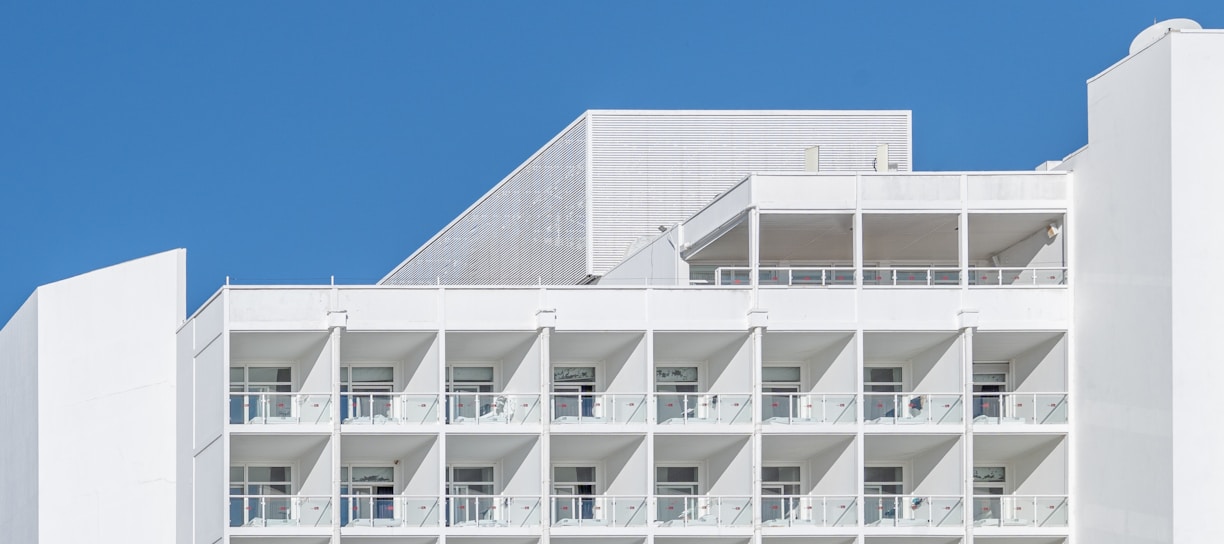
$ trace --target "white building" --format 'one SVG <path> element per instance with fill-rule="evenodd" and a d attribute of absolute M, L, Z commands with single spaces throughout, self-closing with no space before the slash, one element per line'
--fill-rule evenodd
<path fill-rule="evenodd" d="M 1213 491 L 1223 482 L 1224 432 L 1212 423 L 1213 335 L 1224 323 L 1213 311 L 1224 293 L 1205 277 L 1224 264 L 1213 238 L 1223 225 L 1215 211 L 1224 194 L 1213 160 L 1224 146 L 1224 34 L 1182 20 L 1162 23 L 1137 38 L 1129 56 L 1089 81 L 1089 144 L 1032 172 L 910 172 L 908 112 L 587 112 L 379 283 L 371 286 L 224 286 L 180 327 L 177 336 L 177 424 L 154 418 L 154 429 L 177 429 L 177 495 L 144 494 L 177 509 L 176 534 L 122 540 L 190 544 L 446 544 L 1151 543 L 1216 542 Z M 43 476 L 49 454 L 40 446 L 4 450 L 4 540 L 49 542 L 57 475 L 30 481 L 29 466 Z M 29 390 L 28 370 L 74 364 L 72 353 L 53 356 L 33 340 L 70 307 L 44 307 L 43 287 L 0 333 L 0 352 L 26 362 L 7 384 Z M 118 332 L 125 320 L 87 314 L 72 324 L 95 338 Z M 31 399 L 15 397 L 1 422 L 27 436 L 43 421 L 11 416 Z M 37 489 L 38 511 L 23 510 L 10 482 Z M 169 333 L 151 325 L 125 332 L 168 343 Z M 181 292 L 148 295 L 181 309 Z M 109 270 L 142 277 L 136 261 Z M 82 305 L 107 292 L 77 292 Z M 40 519 L 36 533 L 14 523 Z M 96 419 L 119 406 L 96 406 Z"/>

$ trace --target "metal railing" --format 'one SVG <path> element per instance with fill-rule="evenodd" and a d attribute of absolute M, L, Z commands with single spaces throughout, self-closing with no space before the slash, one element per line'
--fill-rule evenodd
<path fill-rule="evenodd" d="M 397 495 L 342 495 L 341 500 L 341 525 L 349 527 L 439 527 L 438 497 L 417 497 Z"/>
<path fill-rule="evenodd" d="M 962 395 L 943 393 L 864 393 L 864 419 L 866 424 L 886 424 L 895 425 L 918 424 L 959 424 L 963 422 Z"/>
<path fill-rule="evenodd" d="M 647 522 L 647 496 L 618 496 L 592 495 L 590 496 L 554 496 L 550 498 L 552 515 L 551 522 L 553 527 L 581 526 L 604 527 L 624 527 L 645 526 Z"/>
<path fill-rule="evenodd" d="M 433 424 L 439 422 L 438 406 L 440 395 L 434 394 L 383 393 L 356 393 L 346 392 L 341 394 L 341 424 L 366 425 L 395 424 Z"/>
<path fill-rule="evenodd" d="M 797 495 L 762 496 L 762 527 L 853 527 L 858 525 L 857 512 L 857 496 L 819 496 Z"/>
<path fill-rule="evenodd" d="M 857 395 L 850 393 L 828 394 L 802 393 L 762 393 L 761 423 L 768 424 L 812 424 L 835 423 L 855 423 L 856 417 Z"/>
<path fill-rule="evenodd" d="M 725 527 L 740 526 L 753 526 L 752 499 L 748 496 L 697 496 L 665 495 L 655 497 L 656 507 L 656 525 L 663 527 L 717 526 Z"/>
<path fill-rule="evenodd" d="M 476 495 L 447 495 L 446 500 L 446 515 L 447 525 L 451 527 L 534 527 L 541 525 L 540 504 L 540 496 Z"/>
<path fill-rule="evenodd" d="M 446 393 L 446 420 L 448 424 L 463 425 L 498 425 L 536 423 L 540 423 L 540 396 L 535 394 L 479 393 Z"/>
<path fill-rule="evenodd" d="M 229 423 L 237 425 L 282 424 L 315 424 L 331 422 L 331 394 L 286 393 L 282 392 L 234 392 L 229 394 Z"/>
<path fill-rule="evenodd" d="M 957 496 L 911 495 L 865 495 L 864 500 L 865 526 L 910 527 L 947 527 L 964 526 L 963 497 Z"/>
<path fill-rule="evenodd" d="M 961 269 L 953 267 L 877 267 L 875 268 L 863 268 L 863 286 L 960 286 Z"/>
<path fill-rule="evenodd" d="M 647 422 L 649 412 L 648 407 L 648 396 L 643 394 L 581 393 L 551 393 L 552 423 L 563 424 L 588 423 L 592 424 L 601 423 L 630 424 Z"/>
<path fill-rule="evenodd" d="M 974 286 L 1050 286 L 1067 285 L 1068 267 L 992 267 L 986 268 L 976 267 L 969 269 L 969 285 Z"/>
<path fill-rule="evenodd" d="M 316 527 L 332 525 L 331 498 L 326 496 L 284 495 L 230 495 L 229 527 L 272 527 L 283 526 Z"/>
<path fill-rule="evenodd" d="M 979 495 L 973 497 L 973 509 L 974 525 L 980 527 L 1067 527 L 1069 522 L 1067 496 L 994 495 Z"/>
<path fill-rule="evenodd" d="M 973 394 L 973 424 L 991 425 L 1006 424 L 1068 424 L 1068 395 L 1064 393 L 1042 393 L 989 392 Z"/>
<path fill-rule="evenodd" d="M 654 393 L 656 421 L 659 424 L 747 424 L 752 423 L 752 394 L 698 393 L 665 393 Z"/>
<path fill-rule="evenodd" d="M 760 285 L 808 287 L 853 286 L 855 278 L 854 269 L 846 267 L 758 267 L 758 281 Z M 715 285 L 749 285 L 751 281 L 751 267 L 735 267 L 720 267 L 715 270 L 714 279 Z"/>

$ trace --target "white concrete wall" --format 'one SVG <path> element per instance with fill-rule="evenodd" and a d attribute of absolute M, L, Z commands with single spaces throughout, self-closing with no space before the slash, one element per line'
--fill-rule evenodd
<path fill-rule="evenodd" d="M 809 493 L 815 495 L 858 495 L 861 491 L 861 480 L 859 471 L 857 467 L 857 453 L 854 442 L 855 438 L 848 438 L 843 441 L 813 457 L 808 461 L 809 473 L 812 479 Z"/>
<path fill-rule="evenodd" d="M 913 469 L 912 482 L 912 494 L 947 495 L 956 495 L 962 492 L 963 438 L 956 438 L 936 445 L 915 455 L 911 460 Z"/>
<path fill-rule="evenodd" d="M 81 542 L 165 543 L 175 539 L 176 329 L 185 317 L 185 250 L 173 250 L 106 268 L 38 288 L 38 473 L 39 496 L 38 539 L 42 543 Z"/>
<path fill-rule="evenodd" d="M 1193 511 L 1219 501 L 1216 491 L 1224 487 L 1224 472 L 1216 468 L 1224 457 L 1224 426 L 1202 424 L 1202 414 L 1211 410 L 1203 400 L 1219 398 L 1216 385 L 1224 376 L 1220 363 L 1219 331 L 1224 330 L 1224 319 L 1219 310 L 1224 294 L 1224 284 L 1208 279 L 1210 272 L 1224 267 L 1224 252 L 1218 239 L 1224 228 L 1219 209 L 1224 196 L 1219 160 L 1224 138 L 1224 31 L 1174 34 L 1170 43 L 1172 59 L 1171 106 L 1171 250 L 1172 322 L 1166 325 L 1172 336 L 1172 432 L 1173 540 L 1178 543 L 1207 543 L 1220 541 L 1220 528 L 1200 523 Z"/>
<path fill-rule="evenodd" d="M 5 444 L 0 449 L 0 542 L 39 542 L 39 461 L 38 370 L 39 358 L 38 345 L 39 295 L 35 291 L 0 331 L 0 436 L 5 436 Z"/>
<path fill-rule="evenodd" d="M 1069 237 L 1075 305 L 1071 386 L 1074 445 L 1071 492 L 1075 502 L 1071 512 L 1074 541 L 1086 544 L 1148 544 L 1173 542 L 1174 500 L 1172 481 L 1173 436 L 1171 359 L 1173 338 L 1171 236 L 1171 41 L 1166 39 L 1129 58 L 1088 83 L 1088 148 L 1077 160 Z M 1120 234 L 1119 227 L 1139 225 Z"/>

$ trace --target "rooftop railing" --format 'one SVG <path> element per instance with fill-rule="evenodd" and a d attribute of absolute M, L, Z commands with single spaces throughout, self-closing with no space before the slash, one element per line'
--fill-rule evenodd
<path fill-rule="evenodd" d="M 1066 496 L 1004 495 L 979 495 L 973 497 L 973 509 L 974 525 L 978 527 L 1068 527 L 1068 502 Z"/>
<path fill-rule="evenodd" d="M 962 395 L 951 393 L 864 393 L 864 423 L 882 425 L 949 424 L 959 424 L 963 422 L 962 403 Z"/>
<path fill-rule="evenodd" d="M 950 527 L 963 526 L 964 522 L 963 498 L 958 496 L 912 495 L 865 495 L 864 500 L 865 525 L 871 527 Z"/>
<path fill-rule="evenodd" d="M 455 425 L 500 425 L 540 423 L 540 396 L 535 394 L 479 393 L 446 393 L 447 408 L 446 413 L 447 423 Z"/>
<path fill-rule="evenodd" d="M 768 424 L 803 425 L 808 424 L 852 423 L 856 421 L 857 395 L 852 393 L 824 394 L 806 393 L 762 393 L 761 423 Z"/>
<path fill-rule="evenodd" d="M 644 394 L 582 393 L 551 393 L 551 415 L 553 424 L 637 424 L 646 423 L 648 416 L 648 396 Z"/>
<path fill-rule="evenodd" d="M 279 392 L 235 392 L 229 394 L 229 424 L 241 425 L 282 424 L 315 424 L 331 422 L 331 395 L 325 394 L 285 393 Z"/>
<path fill-rule="evenodd" d="M 331 498 L 326 496 L 286 495 L 230 495 L 230 527 L 276 527 L 283 526 L 306 527 L 318 527 L 332 525 Z"/>
<path fill-rule="evenodd" d="M 438 406 L 439 402 L 439 394 L 382 393 L 356 393 L 346 392 L 341 394 L 341 422 L 346 425 L 423 424 L 434 424 L 439 422 Z"/>
<path fill-rule="evenodd" d="M 957 287 L 962 285 L 963 269 L 954 266 L 919 266 L 867 267 L 862 269 L 862 286 L 918 287 Z M 972 286 L 1013 287 L 1049 287 L 1066 285 L 1068 267 L 997 267 L 993 268 L 973 267 L 969 268 L 966 284 Z M 848 267 L 759 267 L 758 284 L 764 286 L 817 287 L 854 286 L 856 269 Z M 719 286 L 751 286 L 752 271 L 748 266 L 727 266 L 715 269 L 712 284 Z M 693 277 L 691 284 L 706 284 L 709 279 Z"/>
<path fill-rule="evenodd" d="M 342 495 L 341 500 L 341 524 L 347 527 L 435 527 L 439 525 L 438 507 L 439 501 L 437 497 L 417 497 L 397 495 Z"/>
<path fill-rule="evenodd" d="M 853 527 L 858 525 L 857 514 L 857 497 L 849 496 L 779 495 L 762 497 L 762 527 Z"/>
<path fill-rule="evenodd" d="M 812 287 L 853 286 L 855 278 L 854 269 L 846 267 L 760 267 L 758 276 L 760 285 L 779 286 Z M 715 272 L 715 284 L 724 286 L 733 285 L 749 285 L 751 281 L 751 267 L 732 266 L 717 268 Z"/>
<path fill-rule="evenodd" d="M 584 526 L 593 527 L 625 527 L 646 526 L 648 514 L 647 510 L 648 498 L 643 496 L 620 496 L 591 495 L 587 496 L 551 496 L 552 527 Z"/>
<path fill-rule="evenodd" d="M 752 424 L 752 394 L 702 393 L 679 393 L 665 392 L 655 394 L 655 405 L 656 422 L 661 425 L 718 424 Z"/>
<path fill-rule="evenodd" d="M 724 527 L 753 526 L 752 499 L 748 496 L 698 496 L 664 495 L 655 497 L 657 507 L 656 526 L 667 527 L 717 526 Z"/>
<path fill-rule="evenodd" d="M 535 527 L 540 525 L 540 496 L 481 495 L 447 495 L 446 500 L 446 513 L 447 525 L 453 527 Z"/>
<path fill-rule="evenodd" d="M 1068 395 L 1064 393 L 1018 393 L 1014 392 L 1000 393 L 973 393 L 973 424 L 978 425 L 996 425 L 1019 424 L 1039 425 L 1068 423 Z"/>
<path fill-rule="evenodd" d="M 955 267 L 877 267 L 863 269 L 863 286 L 888 286 L 909 287 L 920 286 L 931 287 L 935 286 L 944 287 L 954 287 L 960 285 L 961 270 Z"/>

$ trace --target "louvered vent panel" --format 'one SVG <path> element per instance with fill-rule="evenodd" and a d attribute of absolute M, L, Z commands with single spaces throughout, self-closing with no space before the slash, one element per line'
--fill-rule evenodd
<path fill-rule="evenodd" d="M 581 119 L 526 163 L 381 283 L 403 285 L 428 285 L 440 280 L 443 285 L 527 285 L 542 281 L 553 284 L 574 284 L 586 276 L 586 119 Z"/>
<path fill-rule="evenodd" d="M 801 171 L 804 167 L 804 149 L 820 145 L 820 171 L 873 171 L 877 144 L 889 144 L 889 163 L 896 163 L 898 171 L 909 171 L 910 124 L 907 112 L 838 112 L 798 111 L 792 112 L 591 112 L 588 118 L 592 124 L 592 228 L 594 273 L 602 274 L 621 261 L 630 245 L 643 236 L 658 234 L 657 227 L 682 221 L 751 172 Z"/>

